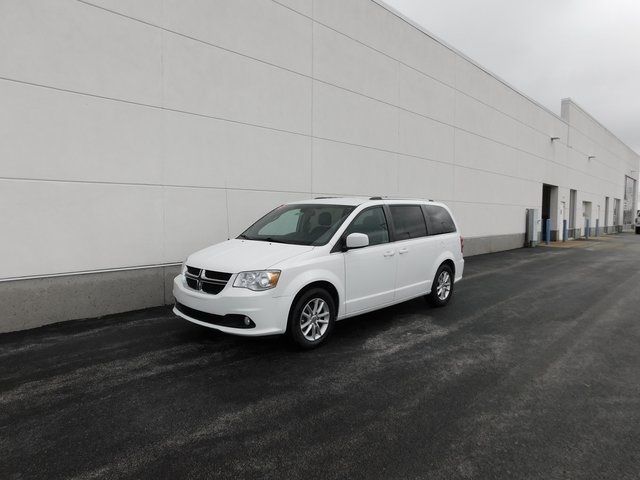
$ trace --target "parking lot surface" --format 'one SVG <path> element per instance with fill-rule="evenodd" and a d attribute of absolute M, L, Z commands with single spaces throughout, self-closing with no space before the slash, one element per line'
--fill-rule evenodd
<path fill-rule="evenodd" d="M 636 479 L 640 474 L 640 235 L 623 234 L 592 242 L 584 248 L 535 248 L 468 258 L 465 276 L 448 308 L 434 309 L 418 300 L 338 323 L 330 343 L 309 353 L 293 350 L 281 337 L 248 339 L 222 335 L 173 317 L 168 309 L 162 308 L 87 321 L 73 322 L 0 336 L 0 478 L 303 478 L 404 479 L 421 478 Z"/>

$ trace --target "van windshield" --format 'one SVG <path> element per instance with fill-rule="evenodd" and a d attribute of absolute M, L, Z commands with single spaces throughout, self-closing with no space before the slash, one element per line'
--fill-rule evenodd
<path fill-rule="evenodd" d="M 317 204 L 293 204 L 280 206 L 267 214 L 237 237 L 240 239 L 313 246 L 325 245 L 332 237 L 355 207 L 343 205 Z"/>

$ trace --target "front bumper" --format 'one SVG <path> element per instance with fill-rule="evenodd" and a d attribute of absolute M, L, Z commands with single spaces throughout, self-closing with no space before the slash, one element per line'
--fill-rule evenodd
<path fill-rule="evenodd" d="M 291 298 L 274 296 L 274 291 L 255 292 L 247 289 L 232 287 L 233 277 L 220 293 L 213 295 L 190 289 L 182 275 L 178 275 L 174 280 L 173 287 L 173 294 L 178 304 L 173 309 L 174 314 L 198 325 L 237 335 L 250 336 L 260 336 L 284 333 L 286 330 Z M 253 325 L 245 325 L 241 322 L 244 317 L 248 317 Z"/>

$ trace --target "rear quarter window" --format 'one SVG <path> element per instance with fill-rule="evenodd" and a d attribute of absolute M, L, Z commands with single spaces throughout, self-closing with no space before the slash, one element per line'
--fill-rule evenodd
<path fill-rule="evenodd" d="M 430 235 L 435 235 L 455 232 L 456 230 L 455 224 L 447 210 L 442 207 L 434 205 L 426 205 L 425 209 L 427 216 L 428 227 Z"/>
<path fill-rule="evenodd" d="M 395 232 L 396 240 L 404 240 L 414 238 L 423 237 L 427 235 L 427 229 L 422 209 L 419 205 L 390 205 L 390 209 Z"/>

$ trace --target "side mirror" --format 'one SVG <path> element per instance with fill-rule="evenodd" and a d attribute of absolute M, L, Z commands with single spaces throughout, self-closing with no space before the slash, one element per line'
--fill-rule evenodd
<path fill-rule="evenodd" d="M 369 239 L 367 235 L 362 233 L 350 233 L 346 238 L 346 249 L 353 249 L 365 247 L 369 245 Z"/>

